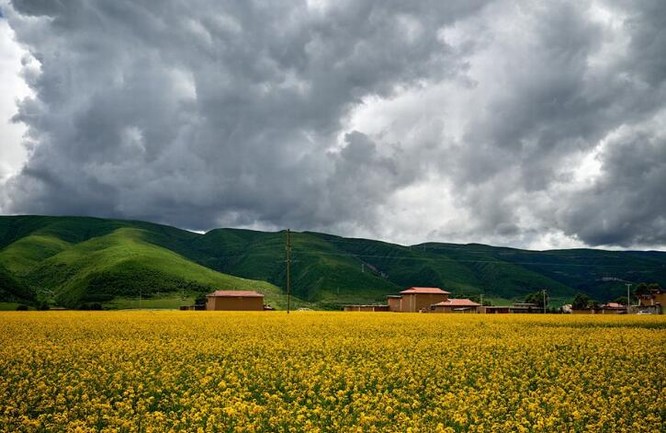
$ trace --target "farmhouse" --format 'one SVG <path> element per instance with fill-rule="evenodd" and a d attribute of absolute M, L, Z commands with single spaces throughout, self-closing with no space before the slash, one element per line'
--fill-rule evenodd
<path fill-rule="evenodd" d="M 399 295 L 391 295 L 387 296 L 387 303 L 382 305 L 348 305 L 343 308 L 344 311 L 379 311 L 402 312 L 428 312 L 451 313 L 478 313 L 481 305 L 468 299 L 461 299 L 449 298 L 450 292 L 434 287 L 411 287 L 411 288 L 401 291 Z"/>
<path fill-rule="evenodd" d="M 234 291 L 218 290 L 206 296 L 207 300 L 206 306 L 206 310 L 256 311 L 260 311 L 264 309 L 264 295 L 254 291 Z"/>
<path fill-rule="evenodd" d="M 391 311 L 409 312 L 428 311 L 431 305 L 448 300 L 450 293 L 439 288 L 431 287 L 412 287 L 400 292 L 400 298 L 389 297 L 389 305 L 392 306 Z"/>
<path fill-rule="evenodd" d="M 651 293 L 644 294 L 639 296 L 639 303 L 638 308 L 639 312 L 645 313 L 658 314 L 663 314 L 663 307 L 666 303 L 666 291 L 660 288 L 649 291 Z"/>
<path fill-rule="evenodd" d="M 456 299 L 454 298 L 434 304 L 430 307 L 432 312 L 451 313 L 478 313 L 481 306 L 481 304 L 474 302 L 469 299 Z"/>
<path fill-rule="evenodd" d="M 612 302 L 608 302 L 610 303 L 605 304 L 600 307 L 600 313 L 603 314 L 626 314 L 627 312 L 627 307 L 624 305 L 618 303 Z"/>
<path fill-rule="evenodd" d="M 388 295 L 387 298 L 387 302 L 389 311 L 400 311 L 401 302 L 402 300 L 402 296 L 400 295 Z"/>

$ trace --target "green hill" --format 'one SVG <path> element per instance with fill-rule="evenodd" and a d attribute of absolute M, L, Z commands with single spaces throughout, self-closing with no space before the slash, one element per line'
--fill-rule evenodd
<path fill-rule="evenodd" d="M 0 278 L 3 301 L 19 300 L 37 302 L 38 298 L 52 300 L 58 305 L 73 307 L 90 302 L 107 302 L 117 297 L 137 297 L 148 298 L 172 294 L 194 297 L 219 289 L 257 290 L 265 294 L 267 302 L 279 305 L 284 304 L 284 297 L 278 288 L 266 282 L 246 279 L 224 274 L 200 265 L 152 241 L 163 240 L 173 243 L 186 242 L 199 236 L 181 230 L 140 222 L 105 220 L 90 218 L 17 217 L 19 225 L 13 217 L 2 217 L 0 221 L 0 237 L 5 245 L 0 252 Z"/>
<path fill-rule="evenodd" d="M 285 307 L 285 232 L 272 233 L 235 229 L 215 229 L 203 235 L 148 222 L 76 217 L 17 216 L 0 218 L 0 301 L 37 303 L 45 298 L 70 308 L 88 302 L 111 302 L 116 299 L 175 297 L 191 298 L 216 289 L 245 289 L 262 291 L 270 304 Z M 353 239 L 312 232 L 292 233 L 292 293 L 296 305 L 304 304 L 320 308 L 336 308 L 345 303 L 378 302 L 408 286 L 438 286 L 453 292 L 455 296 L 483 295 L 487 298 L 521 300 L 529 293 L 545 288 L 556 303 L 570 302 L 579 290 L 602 302 L 626 294 L 625 282 L 656 282 L 666 287 L 666 253 L 650 251 L 607 251 L 583 249 L 548 251 L 531 251 L 474 244 L 464 245 L 438 243 L 404 246 L 366 239 Z"/>

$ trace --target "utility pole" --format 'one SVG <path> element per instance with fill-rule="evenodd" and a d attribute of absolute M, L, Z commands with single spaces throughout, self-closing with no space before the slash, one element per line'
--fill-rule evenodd
<path fill-rule="evenodd" d="M 543 289 L 543 313 L 546 314 L 546 291 L 547 290 Z"/>
<path fill-rule="evenodd" d="M 630 311 L 630 289 L 632 284 L 630 283 L 626 283 L 627 289 L 627 305 L 626 310 L 628 315 Z"/>
<path fill-rule="evenodd" d="M 291 242 L 290 231 L 288 228 L 286 231 L 286 280 L 287 302 L 287 315 L 290 311 L 290 276 L 291 254 Z"/>

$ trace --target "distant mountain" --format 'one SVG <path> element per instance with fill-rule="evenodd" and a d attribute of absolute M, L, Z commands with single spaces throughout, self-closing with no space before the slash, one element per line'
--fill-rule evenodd
<path fill-rule="evenodd" d="M 92 300 L 106 301 L 119 297 L 154 296 L 172 293 L 186 293 L 196 296 L 215 289 L 230 288 L 260 290 L 277 306 L 285 306 L 285 232 L 272 233 L 235 229 L 217 229 L 201 235 L 172 227 L 144 222 L 78 217 L 17 216 L 0 218 L 0 301 L 33 302 L 47 293 L 61 305 L 73 307 Z M 336 308 L 345 303 L 376 302 L 409 286 L 437 286 L 453 292 L 457 296 L 483 295 L 488 299 L 520 300 L 530 293 L 544 288 L 556 302 L 569 302 L 579 291 L 603 302 L 626 294 L 625 282 L 656 282 L 666 287 L 666 253 L 651 251 L 606 251 L 586 249 L 545 251 L 539 252 L 474 244 L 464 245 L 437 243 L 403 246 L 373 240 L 345 238 L 321 233 L 292 233 L 292 291 L 295 301 L 321 308 Z"/>

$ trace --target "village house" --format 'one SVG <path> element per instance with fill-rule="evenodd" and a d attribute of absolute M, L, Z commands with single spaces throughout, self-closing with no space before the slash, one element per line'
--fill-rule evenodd
<path fill-rule="evenodd" d="M 448 300 L 450 293 L 439 288 L 431 287 L 412 287 L 402 291 L 401 290 L 399 299 L 393 298 L 389 298 L 389 306 L 391 306 L 391 299 L 393 299 L 392 303 L 394 308 L 390 311 L 409 312 L 429 311 L 431 305 Z"/>
<path fill-rule="evenodd" d="M 426 312 L 449 313 L 478 313 L 481 305 L 468 299 L 461 299 L 449 298 L 450 292 L 434 287 L 411 287 L 402 291 L 397 295 L 391 295 L 387 296 L 387 304 L 379 305 L 348 305 L 343 308 L 344 311 L 379 311 L 402 312 Z"/>
<path fill-rule="evenodd" d="M 402 296 L 400 295 L 388 295 L 387 298 L 387 302 L 389 311 L 400 311 Z"/>
<path fill-rule="evenodd" d="M 614 302 L 610 302 L 600 306 L 599 313 L 604 314 L 627 314 L 627 306 Z"/>
<path fill-rule="evenodd" d="M 262 311 L 264 308 L 264 295 L 255 291 L 239 291 L 219 290 L 207 295 L 206 310 L 250 311 Z"/>
<path fill-rule="evenodd" d="M 457 299 L 454 298 L 431 305 L 431 312 L 450 313 L 478 313 L 481 306 L 481 304 L 474 302 L 469 299 Z"/>
<path fill-rule="evenodd" d="M 659 314 L 663 314 L 663 307 L 666 303 L 666 290 L 659 288 L 650 291 L 650 293 L 640 295 L 638 298 L 639 300 L 638 311 L 644 313 Z"/>

